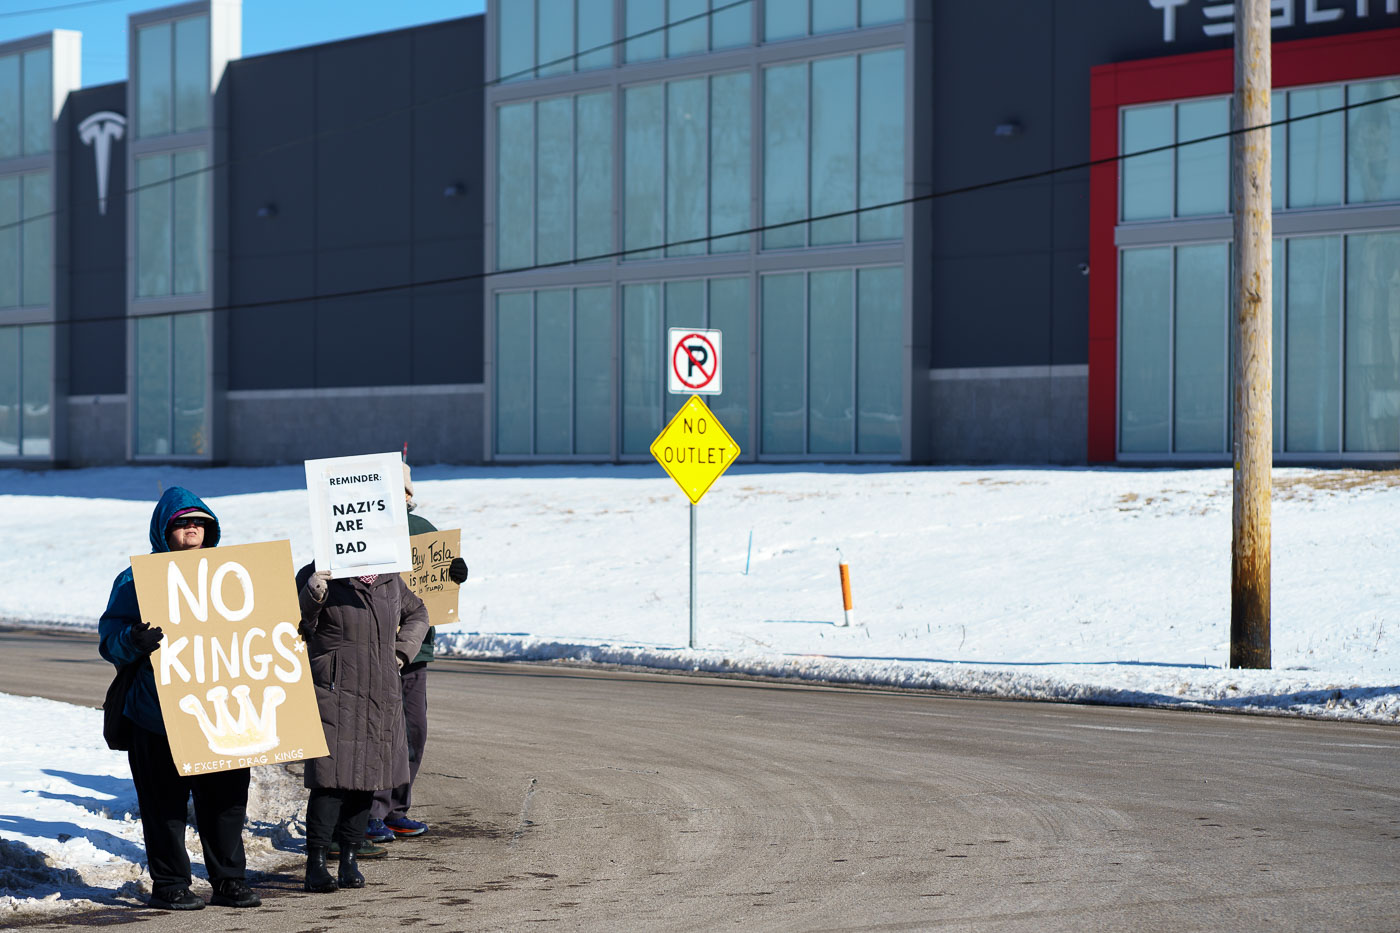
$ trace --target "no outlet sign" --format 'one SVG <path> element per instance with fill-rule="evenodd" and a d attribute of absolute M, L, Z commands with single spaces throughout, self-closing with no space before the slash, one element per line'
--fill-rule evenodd
<path fill-rule="evenodd" d="M 671 327 L 668 331 L 668 392 L 672 394 L 721 394 L 721 332 L 717 330 L 706 330 Z"/>

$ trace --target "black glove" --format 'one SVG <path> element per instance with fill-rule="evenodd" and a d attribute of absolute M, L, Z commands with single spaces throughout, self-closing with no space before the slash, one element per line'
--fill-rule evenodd
<path fill-rule="evenodd" d="M 142 654 L 150 654 L 157 648 L 164 634 L 160 627 L 153 628 L 145 627 L 133 632 L 130 636 L 130 640 L 133 647 Z"/>
<path fill-rule="evenodd" d="M 449 567 L 448 572 L 449 577 L 455 584 L 460 584 L 466 581 L 468 577 L 468 568 L 465 562 L 460 556 L 453 559 Z"/>

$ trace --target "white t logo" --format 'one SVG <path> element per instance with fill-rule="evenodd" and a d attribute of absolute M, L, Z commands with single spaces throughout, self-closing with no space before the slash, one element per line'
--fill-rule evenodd
<path fill-rule="evenodd" d="M 93 147 L 95 154 L 100 213 L 105 216 L 107 203 L 107 189 L 112 141 L 123 139 L 126 122 L 124 115 L 109 111 L 102 111 L 91 114 L 80 123 L 78 129 L 82 142 Z"/>

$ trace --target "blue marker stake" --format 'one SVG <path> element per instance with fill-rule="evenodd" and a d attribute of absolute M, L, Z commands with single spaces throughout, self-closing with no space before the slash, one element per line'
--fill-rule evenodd
<path fill-rule="evenodd" d="M 746 563 L 744 575 L 748 575 L 749 571 L 752 547 L 753 533 L 752 529 L 751 529 L 748 542 L 748 550 L 746 556 Z"/>

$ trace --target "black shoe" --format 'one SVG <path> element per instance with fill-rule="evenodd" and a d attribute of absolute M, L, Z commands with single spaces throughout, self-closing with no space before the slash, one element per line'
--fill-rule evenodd
<path fill-rule="evenodd" d="M 334 892 L 339 888 L 336 879 L 330 875 L 326 865 L 327 851 L 326 847 L 314 846 L 308 846 L 304 885 L 304 889 L 309 892 L 322 893 Z"/>
<path fill-rule="evenodd" d="M 387 858 L 388 850 L 383 846 L 372 843 L 367 839 L 355 849 L 355 854 L 358 860 Z M 338 842 L 332 842 L 328 851 L 328 858 L 338 858 L 340 854 L 340 846 Z"/>
<path fill-rule="evenodd" d="M 243 908 L 260 907 L 262 902 L 260 898 L 243 880 L 223 880 L 214 885 L 214 891 L 210 903 L 217 906 Z"/>
<path fill-rule="evenodd" d="M 159 909 L 168 910 L 200 910 L 206 906 L 203 899 L 193 894 L 187 886 L 175 886 L 155 890 L 148 902 L 148 906 Z"/>
<path fill-rule="evenodd" d="M 356 889 L 365 887 L 365 880 L 358 868 L 355 848 L 343 847 L 339 860 L 339 867 L 337 880 L 340 888 L 347 889 Z"/>

